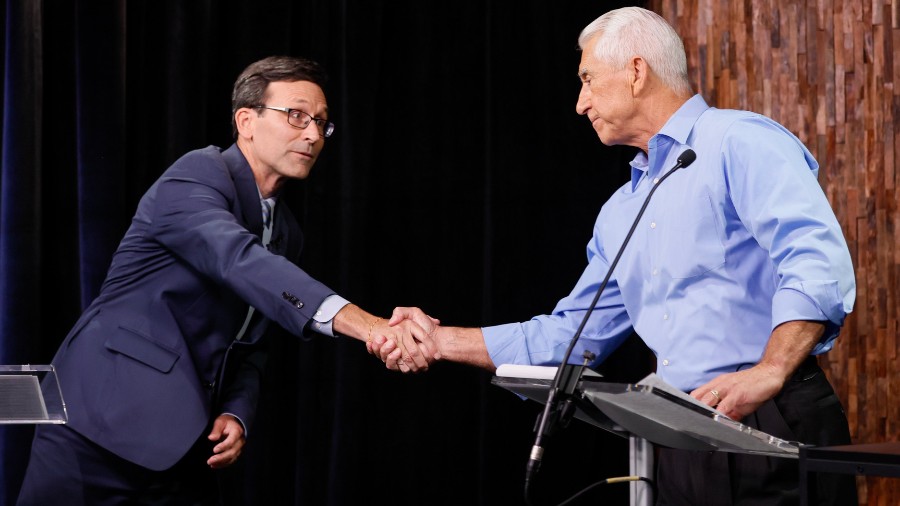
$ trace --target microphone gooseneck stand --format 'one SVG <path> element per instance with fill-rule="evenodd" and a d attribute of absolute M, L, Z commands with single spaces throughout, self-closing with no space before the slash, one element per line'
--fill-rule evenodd
<path fill-rule="evenodd" d="M 526 469 L 524 497 L 526 504 L 531 504 L 531 484 L 539 469 L 543 458 L 545 440 L 550 438 L 558 426 L 565 426 L 573 415 L 575 407 L 571 399 L 584 368 L 596 357 L 589 350 L 584 353 L 584 361 L 581 365 L 569 364 L 569 359 L 576 344 L 611 276 L 652 197 L 663 181 L 679 169 L 689 166 L 696 158 L 695 151 L 688 149 L 680 154 L 675 165 L 656 182 L 649 192 L 632 225 L 609 268 L 605 277 L 597 290 L 590 306 L 571 340 L 560 365 L 549 388 L 546 404 L 536 429 L 536 437 Z"/>

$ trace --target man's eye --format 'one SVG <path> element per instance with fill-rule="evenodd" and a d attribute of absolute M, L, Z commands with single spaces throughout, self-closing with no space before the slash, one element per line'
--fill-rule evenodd
<path fill-rule="evenodd" d="M 303 114 L 300 111 L 296 110 L 291 110 L 289 113 L 292 119 L 298 119 L 302 118 Z"/>

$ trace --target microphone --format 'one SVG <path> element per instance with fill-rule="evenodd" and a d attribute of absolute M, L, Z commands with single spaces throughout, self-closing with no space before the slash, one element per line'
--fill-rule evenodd
<path fill-rule="evenodd" d="M 531 451 L 526 470 L 525 485 L 525 502 L 530 505 L 530 484 L 540 467 L 544 451 L 544 440 L 550 437 L 557 425 L 565 425 L 575 409 L 571 398 L 583 370 L 594 357 L 593 353 L 585 351 L 583 365 L 574 365 L 567 363 L 576 344 L 611 276 L 652 197 L 663 181 L 680 169 L 690 166 L 696 159 L 696 154 L 692 149 L 687 149 L 679 155 L 674 166 L 654 183 L 611 264 L 604 279 L 598 288 L 592 302 L 574 335 L 550 386 L 545 408 L 536 427 L 536 439 Z M 563 404 L 560 408 L 559 403 L 564 400 Z"/>

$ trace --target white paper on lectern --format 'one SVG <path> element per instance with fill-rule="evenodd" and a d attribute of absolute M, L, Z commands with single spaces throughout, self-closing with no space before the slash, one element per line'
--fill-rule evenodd
<path fill-rule="evenodd" d="M 558 368 L 555 366 L 540 366 L 513 364 L 501 364 L 496 371 L 496 376 L 503 377 L 531 379 L 537 379 L 552 380 L 555 376 Z M 592 370 L 585 368 L 583 372 L 583 376 L 596 377 L 602 377 L 601 375 Z"/>

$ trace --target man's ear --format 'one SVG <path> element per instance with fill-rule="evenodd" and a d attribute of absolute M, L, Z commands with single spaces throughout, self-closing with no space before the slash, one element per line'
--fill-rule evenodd
<path fill-rule="evenodd" d="M 249 108 L 240 108 L 235 113 L 234 119 L 238 134 L 238 137 L 243 137 L 251 140 L 253 136 L 253 128 L 256 117 L 256 112 Z"/>
<path fill-rule="evenodd" d="M 635 55 L 628 63 L 628 67 L 627 68 L 633 96 L 637 96 L 647 89 L 650 83 L 650 75 L 651 69 L 645 60 L 641 57 Z"/>

